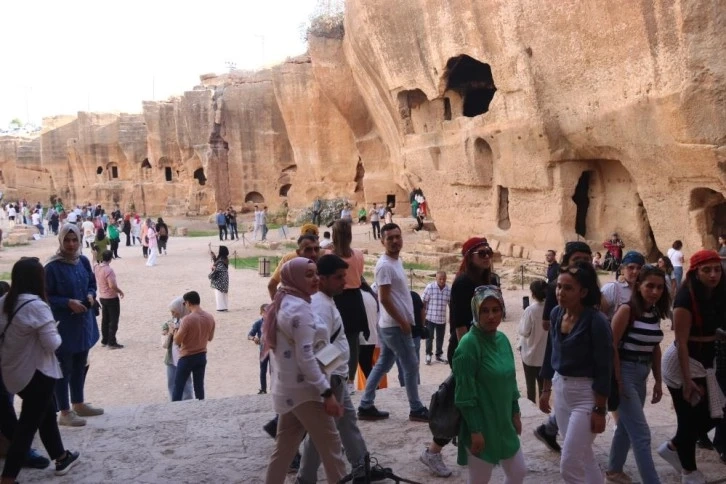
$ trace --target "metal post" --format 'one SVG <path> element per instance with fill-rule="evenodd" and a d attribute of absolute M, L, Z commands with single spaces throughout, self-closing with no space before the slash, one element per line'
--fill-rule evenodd
<path fill-rule="evenodd" d="M 521 288 L 523 291 L 524 287 L 524 265 L 521 265 Z"/>

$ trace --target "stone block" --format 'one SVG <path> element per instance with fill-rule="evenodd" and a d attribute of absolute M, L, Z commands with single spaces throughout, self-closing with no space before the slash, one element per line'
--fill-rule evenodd
<path fill-rule="evenodd" d="M 519 245 L 513 245 L 512 248 L 512 257 L 518 258 L 522 258 L 523 252 L 523 247 Z"/>
<path fill-rule="evenodd" d="M 501 254 L 502 256 L 507 257 L 511 257 L 512 255 L 512 249 L 513 245 L 509 242 L 503 242 L 498 244 L 498 250 Z"/>

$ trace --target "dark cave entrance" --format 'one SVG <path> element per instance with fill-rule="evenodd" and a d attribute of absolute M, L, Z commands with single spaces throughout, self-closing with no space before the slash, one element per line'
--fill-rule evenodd
<path fill-rule="evenodd" d="M 193 178 L 197 180 L 197 181 L 200 186 L 204 186 L 207 180 L 205 176 L 203 168 L 199 168 L 193 172 Z"/>
<path fill-rule="evenodd" d="M 590 201 L 589 197 L 590 187 L 590 179 L 593 172 L 591 171 L 584 171 L 581 175 L 576 186 L 572 199 L 576 206 L 575 230 L 577 234 L 583 237 L 586 237 L 587 229 L 587 218 Z"/>
<path fill-rule="evenodd" d="M 445 75 L 447 79 L 446 90 L 452 90 L 458 93 L 463 99 L 463 115 L 467 117 L 474 117 L 487 112 L 496 90 L 490 66 L 464 54 L 447 60 Z"/>

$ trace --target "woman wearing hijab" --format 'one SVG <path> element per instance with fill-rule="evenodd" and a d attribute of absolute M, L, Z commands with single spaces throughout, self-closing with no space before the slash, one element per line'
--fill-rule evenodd
<path fill-rule="evenodd" d="M 181 319 L 189 313 L 185 305 L 182 297 L 177 297 L 169 304 L 169 308 L 171 315 L 171 319 L 162 325 L 162 334 L 165 338 L 164 342 L 165 354 L 164 362 L 167 369 L 167 384 L 170 400 L 173 398 L 173 391 L 180 348 L 173 341 L 173 335 L 179 328 Z M 183 392 L 182 400 L 188 400 L 193 398 L 191 374 L 185 385 Z"/>
<path fill-rule="evenodd" d="M 610 392 L 613 354 L 613 338 L 610 326 L 604 315 L 596 308 L 601 298 L 597 275 L 589 257 L 587 261 L 576 262 L 560 268 L 556 289 L 557 305 L 551 312 L 549 337 L 541 374 L 543 378 L 543 390 L 540 397 L 539 406 L 543 412 L 550 414 L 550 394 L 553 386 L 555 393 L 555 413 L 560 432 L 564 437 L 560 465 L 561 480 L 568 484 L 601 484 L 605 481 L 592 448 L 596 434 L 604 432 L 607 409 L 606 403 Z"/>
<path fill-rule="evenodd" d="M 492 270 L 492 260 L 493 252 L 488 243 L 487 239 L 483 237 L 472 237 L 464 242 L 462 249 L 463 258 L 457 275 L 451 286 L 450 311 L 450 338 L 447 353 L 447 361 L 451 363 L 459 341 L 468 331 L 471 324 L 471 302 L 476 287 L 489 285 L 500 286 L 499 278 Z M 441 454 L 442 448 L 449 443 L 450 439 L 438 437 L 434 434 L 432 443 L 420 454 L 420 461 L 426 465 L 434 474 L 440 477 L 448 477 L 453 473 L 444 463 Z"/>
<path fill-rule="evenodd" d="M 675 296 L 673 316 L 675 331 L 675 342 L 664 352 L 662 364 L 663 379 L 671 395 L 677 418 L 677 429 L 675 437 L 658 447 L 658 454 L 673 466 L 676 471 L 682 473 L 682 483 L 703 483 L 707 481 L 696 467 L 695 450 L 698 437 L 710 431 L 723 416 L 724 396 L 716 379 L 714 366 L 716 331 L 722 324 L 726 310 L 726 280 L 722 274 L 721 260 L 717 252 L 712 250 L 700 250 L 690 258 L 690 267 L 683 284 Z"/>
<path fill-rule="evenodd" d="M 267 468 L 265 484 L 279 484 L 284 482 L 290 464 L 305 433 L 309 434 L 321 458 L 328 482 L 337 483 L 346 475 L 346 466 L 341 453 L 341 442 L 334 417 L 341 418 L 343 409 L 334 397 L 328 378 L 322 371 L 315 357 L 314 350 L 329 343 L 328 327 L 314 315 L 311 306 L 311 297 L 318 289 L 319 280 L 315 263 L 308 259 L 298 257 L 287 262 L 281 270 L 282 284 L 264 317 L 262 333 L 266 344 L 260 358 L 265 358 L 270 351 L 272 355 L 272 396 L 274 409 L 279 415 L 275 448 Z"/>
<path fill-rule="evenodd" d="M 130 215 L 126 214 L 124 217 L 123 221 L 122 230 L 126 237 L 126 247 L 131 246 L 131 226 Z"/>
<path fill-rule="evenodd" d="M 168 226 L 163 220 L 163 218 L 159 217 L 155 228 L 158 235 L 158 251 L 161 256 L 162 250 L 166 256 L 167 241 L 169 237 Z"/>
<path fill-rule="evenodd" d="M 81 255 L 80 230 L 75 224 L 65 224 L 59 231 L 59 248 L 55 255 L 51 257 L 45 267 L 46 291 L 53 316 L 58 323 L 57 329 L 63 341 L 56 352 L 62 370 L 63 376 L 56 384 L 56 400 L 60 411 L 59 424 L 69 426 L 82 426 L 86 424 L 84 417 L 103 414 L 103 409 L 94 407 L 84 402 L 85 371 L 90 348 L 99 340 L 99 332 L 93 308 L 96 296 L 96 282 L 90 263 L 86 257 Z"/>
<path fill-rule="evenodd" d="M 157 258 L 158 236 L 153 223 L 151 219 L 147 218 L 146 223 L 145 221 L 146 231 L 145 240 L 147 241 L 148 249 L 148 257 L 146 265 L 149 267 L 155 266 Z"/>
<path fill-rule="evenodd" d="M 229 280 L 228 273 L 229 259 L 228 261 L 229 249 L 225 246 L 220 246 L 217 256 L 212 252 L 210 243 L 209 248 L 212 261 L 212 269 L 209 275 L 210 285 L 214 289 L 216 304 L 216 308 L 218 312 L 226 312 L 228 309 L 228 292 Z"/>
<path fill-rule="evenodd" d="M 469 483 L 486 483 L 490 481 L 494 466 L 499 465 L 503 468 L 508 484 L 522 483 L 527 471 L 519 439 L 522 427 L 518 402 L 519 394 L 517 386 L 514 358 L 510 342 L 505 334 L 497 330 L 503 318 L 504 303 L 501 291 L 497 286 L 481 286 L 476 289 L 470 304 L 472 317 L 472 326 L 461 340 L 455 352 L 452 365 L 454 375 L 456 379 L 455 402 L 462 416 L 459 434 L 458 463 L 469 467 Z"/>
<path fill-rule="evenodd" d="M 8 392 L 19 396 L 23 401 L 20 417 L 14 426 L 13 436 L 8 449 L 0 483 L 13 484 L 29 453 L 34 436 L 37 431 L 50 457 L 56 461 L 56 475 L 65 475 L 77 462 L 80 454 L 65 450 L 58 427 L 54 397 L 55 384 L 62 374 L 55 351 L 61 344 L 61 338 L 56 327 L 55 320 L 47 303 L 43 267 L 37 258 L 21 258 L 12 268 L 12 285 L 9 291 L 0 301 L 0 343 L 2 350 L 2 376 Z"/>

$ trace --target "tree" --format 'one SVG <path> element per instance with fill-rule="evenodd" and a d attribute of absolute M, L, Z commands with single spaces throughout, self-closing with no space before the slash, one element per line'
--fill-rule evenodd
<path fill-rule="evenodd" d="M 16 117 L 11 120 L 8 126 L 9 126 L 10 129 L 13 129 L 22 127 L 24 124 L 20 119 Z"/>

